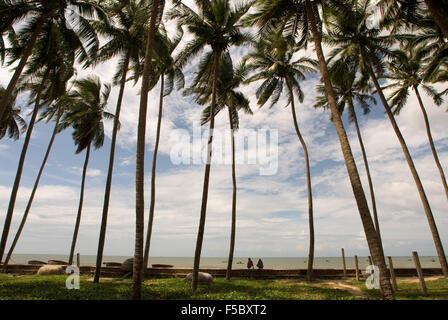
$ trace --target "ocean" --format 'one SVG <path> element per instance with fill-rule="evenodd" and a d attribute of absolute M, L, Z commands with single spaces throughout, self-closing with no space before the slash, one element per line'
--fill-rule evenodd
<path fill-rule="evenodd" d="M 255 265 L 259 258 L 261 258 L 264 264 L 265 269 L 307 269 L 307 258 L 277 257 L 251 257 Z M 11 258 L 10 264 L 26 264 L 30 260 L 37 260 L 46 261 L 53 259 L 67 261 L 69 255 L 47 254 L 14 254 Z M 154 264 L 170 264 L 177 268 L 193 268 L 193 257 L 150 257 L 149 265 Z M 314 260 L 314 268 L 319 269 L 343 269 L 342 257 L 316 257 Z M 227 266 L 227 257 L 201 257 L 200 268 L 208 268 L 225 269 Z M 415 268 L 413 260 L 411 256 L 396 256 L 392 257 L 394 268 Z M 440 267 L 438 257 L 430 256 L 420 256 L 420 262 L 423 267 Z M 87 265 L 94 266 L 96 263 L 96 255 L 80 255 L 81 265 Z M 233 261 L 233 268 L 246 268 L 247 257 L 236 257 Z M 103 256 L 103 262 L 122 262 L 131 257 L 123 256 Z M 358 259 L 360 268 L 363 269 L 368 265 L 368 258 L 359 256 Z M 347 268 L 355 268 L 354 257 L 346 257 L 346 264 Z"/>

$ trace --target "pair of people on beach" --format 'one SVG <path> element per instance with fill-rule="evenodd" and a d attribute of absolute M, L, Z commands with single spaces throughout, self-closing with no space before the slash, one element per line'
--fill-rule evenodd
<path fill-rule="evenodd" d="M 248 258 L 247 267 L 249 269 L 254 269 L 254 265 L 252 260 L 250 259 L 252 258 Z M 264 267 L 263 263 L 261 259 L 259 259 L 256 266 L 259 268 L 257 269 L 263 269 Z"/>

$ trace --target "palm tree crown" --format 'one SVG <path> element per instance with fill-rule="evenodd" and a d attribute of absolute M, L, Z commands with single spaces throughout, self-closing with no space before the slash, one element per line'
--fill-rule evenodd
<path fill-rule="evenodd" d="M 385 87 L 393 90 L 388 99 L 394 108 L 394 113 L 397 115 L 406 104 L 409 96 L 409 90 L 422 87 L 426 93 L 430 96 L 437 105 L 441 105 L 443 101 L 438 92 L 430 85 L 423 82 L 425 67 L 426 48 L 422 47 L 414 47 L 410 46 L 403 50 L 395 50 L 393 59 L 387 64 L 388 68 L 388 73 L 387 78 L 393 82 Z"/>
<path fill-rule="evenodd" d="M 300 49 L 300 45 L 295 44 L 293 37 L 280 37 L 278 33 L 273 33 L 266 38 L 261 40 L 255 45 L 255 49 L 244 58 L 248 63 L 247 68 L 251 71 L 259 71 L 247 79 L 246 82 L 250 82 L 260 80 L 264 80 L 256 92 L 258 103 L 262 107 L 270 98 L 271 102 L 270 107 L 274 106 L 280 99 L 284 85 L 291 86 L 299 101 L 302 102 L 304 98 L 299 82 L 305 79 L 307 73 L 315 72 L 317 65 L 316 61 L 307 57 L 303 57 L 293 60 L 293 56 L 295 51 Z M 293 98 L 291 92 L 287 91 L 288 99 L 289 104 Z"/>
<path fill-rule="evenodd" d="M 101 89 L 102 85 L 98 77 L 90 77 L 74 81 L 74 87 L 68 95 L 69 99 L 69 109 L 62 119 L 64 126 L 72 126 L 74 130 L 72 134 L 74 141 L 77 146 L 76 153 L 79 153 L 92 143 L 95 148 L 99 148 L 103 145 L 104 139 L 104 128 L 103 119 L 113 119 L 114 115 L 106 111 L 107 103 L 111 88 L 108 84 L 104 85 L 103 92 Z"/>
<path fill-rule="evenodd" d="M 181 3 L 168 13 L 168 18 L 175 19 L 180 26 L 185 27 L 194 36 L 193 40 L 188 41 L 177 58 L 179 67 L 183 67 L 194 57 L 200 54 L 205 47 L 210 46 L 214 55 L 219 55 L 233 46 L 238 46 L 250 40 L 251 36 L 247 33 L 241 31 L 242 24 L 240 20 L 249 9 L 252 3 L 250 2 L 240 5 L 236 5 L 232 9 L 229 0 L 214 0 L 210 1 L 204 0 L 196 0 L 195 2 L 201 13 L 197 13 L 187 6 Z M 206 54 L 201 61 L 202 64 L 208 65 L 208 68 L 203 69 L 205 74 L 207 74 L 209 80 L 211 73 L 211 64 L 207 64 L 211 58 L 211 54 Z"/>
<path fill-rule="evenodd" d="M 27 129 L 27 125 L 21 114 L 21 107 L 16 105 L 17 92 L 14 92 L 6 108 L 6 111 L 3 115 L 0 121 L 0 140 L 8 133 L 8 137 L 15 140 L 19 139 L 20 135 L 24 133 Z M 5 91 L 4 87 L 0 87 L 0 99 Z"/>

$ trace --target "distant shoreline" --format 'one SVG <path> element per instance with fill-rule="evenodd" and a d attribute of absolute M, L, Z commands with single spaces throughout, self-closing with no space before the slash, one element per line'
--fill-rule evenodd
<path fill-rule="evenodd" d="M 260 257 L 263 261 L 265 269 L 299 269 L 306 268 L 307 258 L 303 257 L 265 257 L 251 256 L 252 260 L 256 263 Z M 68 255 L 46 254 L 14 254 L 10 260 L 10 264 L 27 264 L 29 260 L 38 260 L 46 262 L 50 259 L 68 261 Z M 149 258 L 149 268 L 153 264 L 167 264 L 172 265 L 176 268 L 191 268 L 193 265 L 193 257 L 180 257 L 154 256 Z M 342 257 L 315 257 L 313 267 L 317 269 L 338 269 L 343 267 L 342 261 Z M 227 267 L 227 257 L 201 257 L 200 268 L 211 268 L 222 269 Z M 392 256 L 394 267 L 399 268 L 414 268 L 415 266 L 411 256 Z M 440 268 L 438 257 L 434 256 L 420 256 L 422 267 L 431 268 Z M 92 266 L 96 264 L 96 255 L 84 255 L 81 253 L 80 257 L 81 265 Z M 105 255 L 102 262 L 117 262 L 121 263 L 132 256 L 119 256 Z M 235 257 L 233 261 L 234 268 L 246 268 L 247 257 Z M 358 256 L 359 268 L 365 268 L 369 263 L 367 256 Z M 346 268 L 354 268 L 355 265 L 353 256 L 346 256 Z"/>

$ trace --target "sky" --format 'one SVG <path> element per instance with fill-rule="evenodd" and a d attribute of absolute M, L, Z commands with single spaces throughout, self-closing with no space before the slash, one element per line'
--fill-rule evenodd
<path fill-rule="evenodd" d="M 256 106 L 255 91 L 261 83 L 257 82 L 240 88 L 250 100 L 253 115 L 240 114 L 240 130 L 265 130 L 278 134 L 278 169 L 271 175 L 259 174 L 263 164 L 246 162 L 236 166 L 237 186 L 237 222 L 235 256 L 286 257 L 305 257 L 308 253 L 308 211 L 305 166 L 303 152 L 294 130 L 290 109 L 284 96 L 273 108 Z M 308 146 L 311 164 L 315 225 L 315 256 L 338 256 L 342 247 L 347 255 L 368 255 L 368 249 L 360 218 L 351 188 L 337 135 L 326 111 L 313 109 L 319 77 L 316 73 L 300 84 L 305 94 L 304 103 L 296 103 L 296 110 L 301 131 Z M 178 144 L 179 129 L 193 136 L 193 127 L 200 119 L 202 108 L 177 90 L 164 99 L 163 117 L 156 180 L 156 200 L 151 255 L 189 257 L 194 255 L 199 220 L 204 172 L 204 164 L 175 164 L 169 156 Z M 410 255 L 413 250 L 421 255 L 437 255 L 419 196 L 400 146 L 380 103 L 367 115 L 358 114 L 373 181 L 385 255 Z M 15 253 L 68 254 L 78 207 L 84 152 L 76 155 L 70 128 L 57 135 L 28 219 Z M 128 82 L 124 96 L 115 162 L 104 255 L 133 256 L 135 233 L 135 161 L 140 83 Z M 429 147 L 422 116 L 415 95 L 411 93 L 407 104 L 397 119 L 425 188 L 444 245 L 448 246 L 448 226 L 447 203 L 440 177 Z M 230 241 L 232 184 L 230 164 L 212 163 L 206 222 L 202 256 L 223 257 L 228 255 Z M 85 255 L 96 254 L 111 139 L 112 123 L 106 123 L 106 138 L 102 149 L 92 151 L 88 168 L 83 211 L 76 251 Z M 9 247 L 23 213 L 53 129 L 53 123 L 38 122 L 34 128 L 25 163 L 8 243 Z M 3 225 L 23 141 L 23 136 L 17 141 L 0 139 L 0 225 Z M 422 92 L 439 158 L 444 169 L 448 171 L 448 147 L 446 102 L 439 108 Z M 157 87 L 150 93 L 147 125 L 145 163 L 145 227 L 148 218 L 151 168 L 157 117 L 159 92 Z M 343 119 L 369 204 L 370 198 L 362 157 L 354 127 L 344 114 Z M 103 83 L 110 82 L 114 73 L 116 59 L 91 69 L 78 70 L 78 79 L 95 73 Z M 223 112 L 216 117 L 216 131 L 224 136 L 228 127 L 227 113 Z M 11 76 L 11 67 L 2 67 L 0 71 L 0 85 L 6 86 Z M 230 51 L 235 63 L 251 50 L 243 46 Z M 108 111 L 114 112 L 119 88 L 114 86 L 108 102 Z M 198 62 L 196 58 L 185 69 L 188 87 Z M 17 99 L 28 121 L 27 95 L 23 94 Z M 315 58 L 312 46 L 303 55 Z M 202 130 L 205 138 L 208 127 L 204 126 Z"/>

